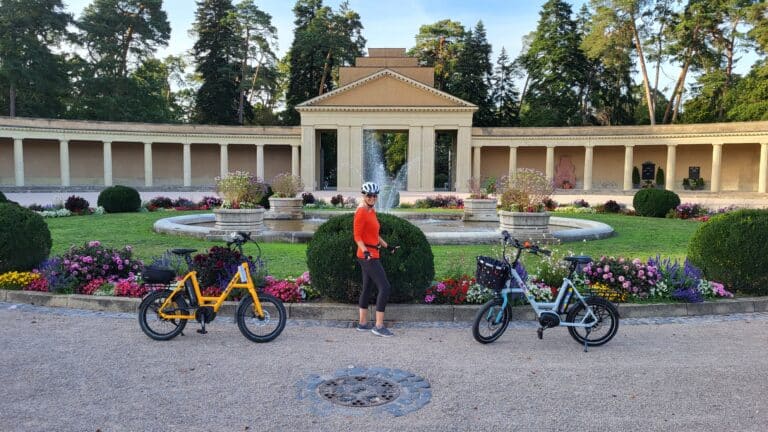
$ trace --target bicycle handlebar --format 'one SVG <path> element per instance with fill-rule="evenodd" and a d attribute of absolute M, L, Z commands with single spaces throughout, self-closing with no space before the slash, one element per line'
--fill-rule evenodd
<path fill-rule="evenodd" d="M 258 258 L 262 257 L 261 256 L 261 249 L 259 245 L 256 241 L 251 238 L 251 233 L 242 231 L 238 231 L 236 232 L 232 232 L 230 236 L 232 238 L 226 242 L 227 246 L 230 247 L 234 244 L 242 255 L 242 247 L 245 243 L 250 241 L 256 245 L 258 252 Z"/>
<path fill-rule="evenodd" d="M 518 239 L 512 238 L 508 231 L 505 230 L 501 232 L 504 245 L 510 244 L 514 247 L 520 251 L 525 250 L 531 253 L 536 255 L 541 254 L 549 256 L 553 253 L 550 250 L 544 249 L 535 244 L 528 242 L 528 241 L 521 243 Z"/>

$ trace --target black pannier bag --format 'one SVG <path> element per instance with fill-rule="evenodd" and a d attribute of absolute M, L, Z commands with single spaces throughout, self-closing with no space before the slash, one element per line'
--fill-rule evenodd
<path fill-rule="evenodd" d="M 142 273 L 142 277 L 143 281 L 147 284 L 155 284 L 168 285 L 175 279 L 176 275 L 173 269 L 158 266 L 154 266 L 150 265 L 145 267 Z"/>
<path fill-rule="evenodd" d="M 509 275 L 509 265 L 505 262 L 490 257 L 478 256 L 477 258 L 476 281 L 480 285 L 493 290 L 499 291 L 504 288 L 507 279 Z"/>

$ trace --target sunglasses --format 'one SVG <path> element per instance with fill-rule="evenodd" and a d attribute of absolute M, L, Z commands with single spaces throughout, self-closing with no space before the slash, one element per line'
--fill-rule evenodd
<path fill-rule="evenodd" d="M 366 197 L 371 198 L 377 198 L 378 196 L 378 194 L 366 194 Z"/>

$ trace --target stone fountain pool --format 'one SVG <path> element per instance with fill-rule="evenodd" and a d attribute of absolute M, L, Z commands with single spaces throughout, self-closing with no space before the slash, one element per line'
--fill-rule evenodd
<path fill-rule="evenodd" d="M 395 215 L 407 219 L 423 231 L 429 243 L 434 245 L 463 244 L 492 244 L 500 242 L 499 224 L 495 222 L 465 222 L 461 220 L 461 214 L 430 214 L 414 212 L 396 212 Z M 265 230 L 255 236 L 258 241 L 298 243 L 309 241 L 317 228 L 330 217 L 341 214 L 341 212 L 305 212 L 304 220 L 264 220 Z M 173 235 L 190 236 L 215 241 L 228 238 L 228 233 L 216 230 L 214 226 L 214 214 L 199 214 L 171 217 L 158 220 L 154 225 L 154 231 Z M 608 224 L 593 221 L 553 216 L 550 220 L 550 231 L 554 237 L 562 242 L 599 239 L 609 237 L 615 232 Z"/>

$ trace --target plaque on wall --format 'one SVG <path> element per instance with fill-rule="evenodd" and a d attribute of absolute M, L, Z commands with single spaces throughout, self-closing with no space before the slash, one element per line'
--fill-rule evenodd
<path fill-rule="evenodd" d="M 655 164 L 651 162 L 644 162 L 642 165 L 641 179 L 645 181 L 651 181 L 655 180 Z"/>
<path fill-rule="evenodd" d="M 698 180 L 700 177 L 700 167 L 698 166 L 689 166 L 689 171 L 688 178 Z"/>

